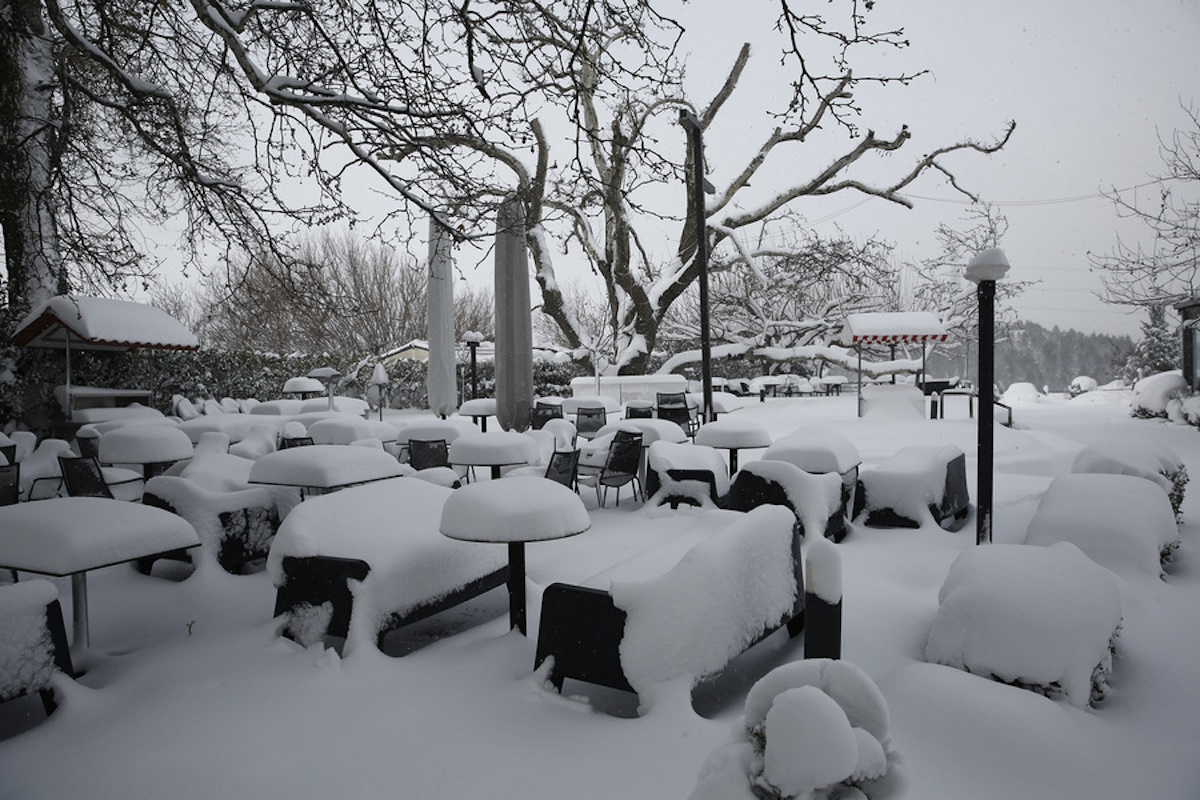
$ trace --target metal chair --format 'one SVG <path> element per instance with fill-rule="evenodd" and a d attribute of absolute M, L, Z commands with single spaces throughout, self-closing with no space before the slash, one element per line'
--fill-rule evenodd
<path fill-rule="evenodd" d="M 608 487 L 617 488 L 617 506 L 620 501 L 620 487 L 632 483 L 634 500 L 637 501 L 641 485 L 639 473 L 642 451 L 642 434 L 625 431 L 617 431 L 610 445 L 603 467 L 599 471 L 579 473 L 577 480 L 579 484 L 592 486 L 596 489 L 598 503 L 602 508 L 606 502 Z"/>
<path fill-rule="evenodd" d="M 15 464 L 17 460 L 16 457 L 17 444 L 13 443 L 12 444 L 0 445 L 0 455 L 4 456 L 8 464 Z"/>
<path fill-rule="evenodd" d="M 698 426 L 698 419 L 689 405 L 685 392 L 675 393 L 656 393 L 656 413 L 659 418 L 669 420 L 678 423 L 689 437 L 694 436 Z"/>
<path fill-rule="evenodd" d="M 409 463 L 414 469 L 419 470 L 435 467 L 450 467 L 449 458 L 448 443 L 444 440 L 422 440 L 410 439 L 408 443 Z"/>
<path fill-rule="evenodd" d="M 314 444 L 313 437 L 301 437 L 281 438 L 279 442 L 278 449 L 282 450 L 294 447 L 305 446 L 309 446 Z"/>
<path fill-rule="evenodd" d="M 69 496 L 76 497 L 96 497 L 113 499 L 113 494 L 105 480 L 98 460 L 94 457 L 70 457 L 58 456 L 64 486 Z"/>
<path fill-rule="evenodd" d="M 544 476 L 578 492 L 578 463 L 580 455 L 580 450 L 576 449 L 568 451 L 556 451 L 551 456 Z"/>
<path fill-rule="evenodd" d="M 534 430 L 540 430 L 550 419 L 563 418 L 562 407 L 557 405 L 540 405 L 530 409 L 530 428 Z"/>
<path fill-rule="evenodd" d="M 20 464 L 10 462 L 6 465 L 0 466 L 0 506 L 19 503 L 20 491 Z"/>
<path fill-rule="evenodd" d="M 579 408 L 576 414 L 576 427 L 578 435 L 591 439 L 607 422 L 607 412 L 605 408 L 585 406 Z"/>

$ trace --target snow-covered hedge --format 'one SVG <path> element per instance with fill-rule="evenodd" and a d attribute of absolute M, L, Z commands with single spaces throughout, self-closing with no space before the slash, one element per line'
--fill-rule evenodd
<path fill-rule="evenodd" d="M 806 798 L 863 797 L 856 789 L 884 777 L 894 756 L 891 745 L 889 713 L 881 691 L 863 671 L 849 662 L 825 659 L 810 659 L 786 664 L 765 675 L 748 692 L 743 716 L 736 722 L 729 741 L 708 757 L 689 800 L 751 800 L 755 798 Z"/>
<path fill-rule="evenodd" d="M 1179 543 L 1179 533 L 1169 501 L 1162 490 L 1144 478 L 1127 475 L 1101 474 L 1070 474 L 1057 477 L 1046 490 L 1028 527 L 1026 543 L 1046 545 L 1058 542 L 1071 542 L 1097 563 L 1117 573 L 1161 575 L 1163 562 Z"/>
<path fill-rule="evenodd" d="M 1187 391 L 1187 385 L 1180 370 L 1174 370 L 1145 377 L 1134 384 L 1131 411 L 1134 416 L 1145 418 L 1164 418 L 1169 416 L 1168 408 L 1173 402 L 1178 406 L 1181 396 Z"/>
<path fill-rule="evenodd" d="M 1099 473 L 1132 475 L 1146 479 L 1156 484 L 1167 494 L 1177 521 L 1181 520 L 1181 507 L 1189 477 L 1186 468 L 1177 454 L 1167 446 L 1154 447 L 1141 443 L 1125 443 L 1120 446 L 1106 443 L 1093 443 L 1084 447 L 1076 457 L 1071 470 L 1074 473 Z"/>
<path fill-rule="evenodd" d="M 925 659 L 1058 698 L 1062 697 L 1081 708 L 1104 698 L 1112 665 L 1112 653 L 1122 616 L 1120 591 L 1114 576 L 1067 542 L 1044 547 L 993 544 L 965 551 L 954 561 L 938 594 L 939 606 L 926 644 Z"/>

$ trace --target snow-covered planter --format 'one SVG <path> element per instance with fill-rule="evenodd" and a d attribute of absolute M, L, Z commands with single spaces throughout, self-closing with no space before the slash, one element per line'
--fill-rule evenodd
<path fill-rule="evenodd" d="M 56 607 L 53 613 L 59 614 L 56 620 L 62 638 L 57 647 L 52 634 L 50 607 L 57 602 L 57 588 L 49 581 L 36 579 L 0 587 L 0 703 L 27 693 L 42 692 L 48 711 L 53 708 L 52 702 L 47 702 L 52 677 L 56 671 L 71 672 L 62 625 L 61 614 Z"/>
<path fill-rule="evenodd" d="M 1085 707 L 1105 697 L 1112 666 L 1112 656 L 1122 617 L 1120 590 L 1113 575 L 1066 542 L 1045 547 L 994 544 L 967 550 L 954 561 L 939 592 L 939 607 L 925 647 L 925 660 L 961 669 Z"/>
<path fill-rule="evenodd" d="M 1031 382 L 1013 382 L 1003 393 L 1000 398 L 1000 402 L 1008 406 L 1020 404 L 1041 402 L 1043 395 Z"/>
<path fill-rule="evenodd" d="M 861 789 L 884 777 L 894 756 L 891 745 L 889 714 L 883 695 L 863 670 L 848 662 L 825 659 L 797 661 L 777 668 L 756 683 L 747 696 L 743 715 L 736 724 L 729 741 L 708 757 L 689 800 L 732 800 L 756 798 L 819 800 L 825 798 L 865 797 Z"/>
<path fill-rule="evenodd" d="M 1177 454 L 1168 446 L 1152 447 L 1148 444 L 1128 442 L 1119 446 L 1105 443 L 1095 443 L 1085 446 L 1076 457 L 1071 472 L 1076 473 L 1098 473 L 1131 475 L 1144 478 L 1156 484 L 1167 494 L 1177 521 L 1181 521 L 1181 507 L 1189 477 L 1186 468 Z"/>
<path fill-rule="evenodd" d="M 1163 561 L 1179 543 L 1179 533 L 1167 494 L 1150 481 L 1130 475 L 1096 474 L 1068 474 L 1056 478 L 1046 490 L 1027 530 L 1026 543 L 1044 545 L 1070 541 L 1097 563 L 1117 573 L 1161 575 Z"/>
<path fill-rule="evenodd" d="M 1134 384 L 1131 412 L 1134 416 L 1144 418 L 1168 418 L 1168 406 L 1173 400 L 1178 407 L 1181 396 L 1187 391 L 1187 384 L 1179 370 L 1174 370 L 1149 376 L 1138 381 Z"/>
<path fill-rule="evenodd" d="M 955 445 L 911 445 L 903 448 L 874 468 L 863 472 L 860 478 L 861 495 L 858 501 L 865 516 L 865 524 L 877 527 L 919 527 L 930 521 L 949 530 L 957 530 L 965 520 L 969 507 L 964 452 Z"/>

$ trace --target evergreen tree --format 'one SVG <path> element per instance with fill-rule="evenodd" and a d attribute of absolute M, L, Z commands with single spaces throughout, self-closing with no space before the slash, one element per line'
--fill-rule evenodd
<path fill-rule="evenodd" d="M 1124 375 L 1127 381 L 1135 380 L 1140 377 L 1179 368 L 1181 361 L 1179 336 L 1168 322 L 1165 303 L 1148 306 L 1149 319 L 1141 324 L 1142 338 L 1125 364 Z"/>

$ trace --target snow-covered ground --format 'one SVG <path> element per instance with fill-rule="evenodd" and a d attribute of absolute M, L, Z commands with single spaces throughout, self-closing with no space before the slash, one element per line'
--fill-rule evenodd
<path fill-rule="evenodd" d="M 366 647 L 345 656 L 280 640 L 271 617 L 275 593 L 265 572 L 240 577 L 204 567 L 182 581 L 140 575 L 127 565 L 95 572 L 89 582 L 92 648 L 79 681 L 59 681 L 61 707 L 46 720 L 35 697 L 0 705 L 0 796 L 3 800 L 170 798 L 552 798 L 688 798 L 707 759 L 735 734 L 750 685 L 773 668 L 803 656 L 803 640 L 775 633 L 690 697 L 684 680 L 662 685 L 642 717 L 619 695 L 570 684 L 560 697 L 533 670 L 540 588 L 554 581 L 579 582 L 624 560 L 654 530 L 698 528 L 698 509 L 645 509 L 635 502 L 596 511 L 594 495 L 584 492 L 593 528 L 572 539 L 528 545 L 530 638 L 508 631 L 506 596 L 497 589 L 435 624 L 391 640 L 389 649 L 414 651 L 395 659 Z M 975 546 L 974 518 L 961 531 L 853 528 L 840 545 L 844 623 L 843 657 L 876 682 L 890 713 L 890 775 L 870 796 L 954 800 L 986 798 L 1195 798 L 1200 779 L 1200 694 L 1195 683 L 1200 654 L 1200 486 L 1192 486 L 1183 506 L 1181 541 L 1163 579 L 1135 571 L 1114 573 L 1123 617 L 1105 700 L 1085 708 L 924 660 L 944 578 L 957 555 Z M 1200 433 L 1189 427 L 1130 417 L 1128 392 L 1090 392 L 1080 396 L 1032 399 L 1014 407 L 1015 428 L 996 430 L 995 542 L 1021 544 L 1043 493 L 1087 443 L 1168 445 L 1200 477 Z M 966 452 L 972 499 L 975 482 L 975 426 L 965 418 L 966 398 L 950 398 L 946 420 L 855 418 L 853 396 L 753 401 L 735 415 L 761 424 L 779 438 L 803 426 L 829 426 L 858 447 L 867 469 L 909 444 L 954 444 Z M 824 708 L 807 693 L 792 691 L 795 708 Z M 743 450 L 742 463 L 759 458 L 762 451 Z"/>

